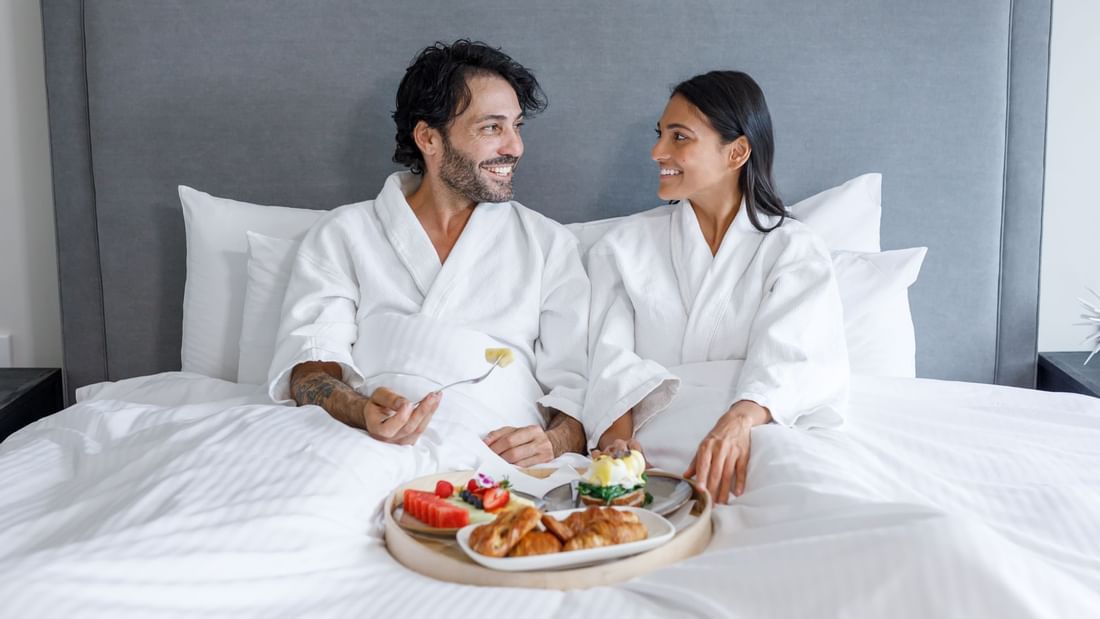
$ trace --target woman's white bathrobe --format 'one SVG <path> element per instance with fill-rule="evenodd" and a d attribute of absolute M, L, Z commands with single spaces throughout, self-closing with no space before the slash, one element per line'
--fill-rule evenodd
<path fill-rule="evenodd" d="M 366 395 L 382 385 L 415 400 L 447 383 L 479 376 L 490 367 L 483 354 L 486 347 L 510 347 L 516 360 L 478 385 L 462 385 L 446 391 L 431 426 L 458 425 L 481 435 L 503 426 L 544 425 L 549 407 L 579 418 L 586 388 L 586 334 L 589 286 L 572 236 L 563 226 L 515 202 L 478 204 L 447 260 L 443 264 L 406 199 L 420 181 L 408 172 L 390 175 L 376 200 L 339 208 L 322 218 L 303 239 L 289 283 L 270 376 L 270 395 L 277 401 L 289 400 L 289 372 L 296 364 L 314 359 L 342 364 L 345 382 Z"/>
<path fill-rule="evenodd" d="M 789 426 L 829 426 L 841 424 L 849 377 L 841 304 L 828 251 L 821 240 L 802 223 L 789 219 L 768 234 L 754 229 L 743 205 L 725 235 L 716 255 L 712 256 L 691 205 L 686 201 L 630 216 L 591 247 L 586 259 L 593 293 L 589 329 L 589 391 L 583 419 L 591 447 L 616 419 L 633 408 L 636 434 L 652 464 L 666 468 L 684 466 L 703 436 L 734 401 L 750 400 L 768 408 L 777 423 Z M 764 216 L 762 223 L 769 227 L 777 220 Z"/>

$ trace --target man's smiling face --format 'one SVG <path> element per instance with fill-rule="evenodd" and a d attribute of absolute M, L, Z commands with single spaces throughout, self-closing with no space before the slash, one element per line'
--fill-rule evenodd
<path fill-rule="evenodd" d="M 524 150 L 520 130 L 523 123 L 522 111 L 514 89 L 507 81 L 495 75 L 475 74 L 466 80 L 470 95 L 470 102 L 442 134 L 443 154 L 439 177 L 450 189 L 474 202 L 503 202 L 512 198 L 514 169 Z"/>

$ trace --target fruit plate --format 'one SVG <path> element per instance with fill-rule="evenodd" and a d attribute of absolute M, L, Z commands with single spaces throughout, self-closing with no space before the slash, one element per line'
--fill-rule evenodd
<path fill-rule="evenodd" d="M 662 516 L 647 509 L 631 507 L 616 508 L 635 513 L 648 530 L 648 537 L 643 540 L 596 548 L 560 552 L 541 555 L 518 557 L 489 557 L 474 551 L 469 545 L 469 538 L 473 530 L 481 525 L 471 524 L 459 530 L 456 537 L 458 544 L 468 557 L 480 565 L 494 570 L 509 571 L 556 570 L 590 565 L 630 556 L 659 547 L 672 539 L 676 531 L 674 526 Z M 585 507 L 548 513 L 560 520 L 577 511 L 584 511 Z"/>
<path fill-rule="evenodd" d="M 440 528 L 431 526 L 406 513 L 403 506 L 404 490 L 409 489 L 433 492 L 436 484 L 440 480 L 449 481 L 457 487 L 461 486 L 475 474 L 471 471 L 432 475 L 415 480 L 398 488 L 394 493 L 392 498 L 394 507 L 392 514 L 394 521 L 402 528 L 415 534 L 453 538 L 460 528 Z M 517 502 L 541 508 L 541 502 L 528 495 L 513 490 L 509 508 L 517 507 Z M 469 524 L 479 524 L 492 521 L 496 515 L 480 510 L 466 508 L 471 512 Z"/>

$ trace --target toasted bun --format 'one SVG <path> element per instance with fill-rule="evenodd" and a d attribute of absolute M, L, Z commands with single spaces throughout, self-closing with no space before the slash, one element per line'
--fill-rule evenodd
<path fill-rule="evenodd" d="M 645 501 L 645 492 L 644 488 L 640 488 L 632 492 L 613 499 L 610 503 L 606 503 L 600 498 L 588 496 L 582 493 L 580 494 L 580 498 L 583 504 L 588 505 L 601 506 L 608 505 L 624 507 L 641 507 Z"/>

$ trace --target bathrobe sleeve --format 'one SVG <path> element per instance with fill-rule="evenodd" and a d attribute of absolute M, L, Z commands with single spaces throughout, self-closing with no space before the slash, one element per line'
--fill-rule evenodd
<path fill-rule="evenodd" d="M 353 361 L 352 348 L 358 333 L 356 314 L 360 294 L 352 258 L 353 245 L 348 242 L 348 234 L 334 217 L 325 217 L 307 234 L 299 249 L 288 284 L 272 364 L 269 370 L 268 393 L 275 402 L 293 403 L 289 384 L 291 371 L 298 364 L 309 361 L 337 362 L 343 368 L 343 380 L 357 390 L 366 382 Z"/>
<path fill-rule="evenodd" d="M 765 294 L 752 322 L 745 363 L 731 402 L 750 400 L 768 408 L 775 422 L 787 426 L 835 426 L 842 422 L 842 412 L 846 405 L 849 381 L 849 370 L 840 297 L 828 252 L 820 240 L 808 234 L 791 236 L 780 248 L 778 257 L 764 282 Z"/>
<path fill-rule="evenodd" d="M 587 320 L 589 305 L 589 282 L 580 260 L 575 239 L 562 227 L 553 237 L 548 253 L 542 278 L 539 335 L 534 348 L 536 378 L 546 395 L 537 401 L 545 413 L 550 409 L 556 409 L 580 421 L 587 389 Z"/>
<path fill-rule="evenodd" d="M 633 408 L 635 432 L 649 420 L 668 406 L 679 387 L 679 378 L 654 361 L 640 358 L 635 351 L 635 324 L 633 304 L 626 290 L 616 256 L 604 242 L 600 242 L 589 251 L 587 263 L 592 292 L 591 309 L 589 315 L 589 390 L 582 421 L 585 427 L 590 449 L 596 448 L 599 439 L 614 421 Z"/>

